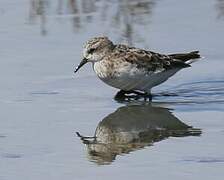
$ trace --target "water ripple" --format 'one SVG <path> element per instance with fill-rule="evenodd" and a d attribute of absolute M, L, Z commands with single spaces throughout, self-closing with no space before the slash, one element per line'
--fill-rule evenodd
<path fill-rule="evenodd" d="M 188 162 L 204 163 L 224 163 L 224 161 L 223 157 L 191 157 L 193 158 L 188 158 L 183 160 L 183 161 Z"/>
<path fill-rule="evenodd" d="M 157 94 L 155 94 L 155 101 L 163 101 L 171 103 L 184 104 L 224 104 L 224 81 L 200 81 L 198 82 L 197 82 L 182 84 L 171 89 L 162 92 Z"/>
<path fill-rule="evenodd" d="M 13 159 L 21 158 L 23 156 L 20 154 L 15 154 L 9 153 L 6 153 L 2 154 L 3 159 L 4 158 L 8 158 Z"/>

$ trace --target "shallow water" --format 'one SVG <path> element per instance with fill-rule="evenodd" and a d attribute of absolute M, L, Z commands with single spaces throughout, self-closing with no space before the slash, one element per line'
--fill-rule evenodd
<path fill-rule="evenodd" d="M 153 0 L 130 1 L 76 0 L 57 1 L 49 0 L 26 0 L 14 1 L 0 0 L 0 80 L 1 84 L 0 93 L 0 180 L 25 179 L 126 179 L 147 179 L 151 178 L 160 179 L 222 179 L 224 164 L 224 147 L 223 143 L 224 133 L 224 48 L 223 36 L 224 28 L 224 0 L 177 1 Z M 165 53 L 199 50 L 204 58 L 178 73 L 164 84 L 153 89 L 153 99 L 152 103 L 131 99 L 133 100 L 119 102 L 113 99 L 117 91 L 98 80 L 89 65 L 84 66 L 75 76 L 73 73 L 74 67 L 80 62 L 83 43 L 91 37 L 102 34 L 108 35 L 114 42 L 120 42 Z M 80 132 L 81 137 L 76 136 L 76 132 Z"/>

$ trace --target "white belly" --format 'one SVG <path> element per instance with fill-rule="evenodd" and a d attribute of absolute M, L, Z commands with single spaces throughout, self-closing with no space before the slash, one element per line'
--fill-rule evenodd
<path fill-rule="evenodd" d="M 109 85 L 113 87 L 127 91 L 134 90 L 138 90 L 146 92 L 151 92 L 151 88 L 160 84 L 164 82 L 170 77 L 180 70 L 181 69 L 173 69 L 165 71 L 159 72 L 151 72 L 146 74 L 146 73 L 139 70 L 132 66 L 133 67 L 128 67 L 128 66 L 124 69 L 115 69 L 119 72 L 113 76 L 109 76 L 106 68 L 102 70 L 102 67 L 99 68 L 98 65 L 94 65 L 94 70 L 99 78 L 104 82 Z"/>

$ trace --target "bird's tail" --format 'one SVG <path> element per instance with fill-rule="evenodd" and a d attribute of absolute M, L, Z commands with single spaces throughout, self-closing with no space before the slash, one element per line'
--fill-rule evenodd
<path fill-rule="evenodd" d="M 190 64 L 195 61 L 199 58 L 201 57 L 199 53 L 199 51 L 191 51 L 193 52 L 185 53 L 169 54 L 168 56 L 174 59 L 180 60 L 186 63 L 186 64 Z"/>

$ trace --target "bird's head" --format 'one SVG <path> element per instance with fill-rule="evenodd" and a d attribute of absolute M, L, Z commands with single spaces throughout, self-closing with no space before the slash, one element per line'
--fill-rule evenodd
<path fill-rule="evenodd" d="M 77 67 L 76 66 L 75 73 L 82 67 L 82 66 L 88 62 L 90 62 L 94 63 L 102 60 L 103 58 L 104 57 L 113 50 L 114 46 L 112 42 L 106 37 L 96 37 L 87 41 L 84 47 L 83 52 L 83 59 Z"/>

